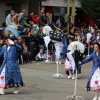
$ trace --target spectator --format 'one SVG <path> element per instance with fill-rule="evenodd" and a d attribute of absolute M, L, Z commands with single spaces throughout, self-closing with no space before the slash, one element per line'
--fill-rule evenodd
<path fill-rule="evenodd" d="M 23 21 L 23 25 L 26 29 L 28 27 L 29 29 L 30 24 L 28 24 L 28 17 L 26 16 L 25 15 Z"/>
<path fill-rule="evenodd" d="M 41 11 L 39 11 L 43 13 L 44 16 L 45 14 L 45 7 L 41 7 Z"/>
<path fill-rule="evenodd" d="M 7 18 L 6 16 L 6 23 L 7 27 L 9 27 L 13 28 L 18 29 L 18 28 L 14 21 L 13 16 L 15 15 L 15 11 L 13 10 L 9 13 L 11 14 L 8 14 Z"/>
<path fill-rule="evenodd" d="M 39 25 L 45 26 L 46 24 L 44 22 L 44 16 L 42 12 L 40 12 L 39 21 L 38 19 Z"/>
<path fill-rule="evenodd" d="M 35 12 L 33 17 L 32 15 L 32 19 L 34 23 L 34 24 L 39 25 L 38 20 L 40 19 L 38 18 L 36 13 Z"/>
<path fill-rule="evenodd" d="M 18 42 L 16 43 L 22 47 L 22 51 L 20 51 L 18 52 L 19 56 L 22 55 L 23 56 L 23 60 L 25 64 L 28 60 L 28 54 L 24 52 L 23 44 L 22 39 L 21 37 L 18 37 Z"/>
<path fill-rule="evenodd" d="M 40 49 L 39 53 L 36 55 L 36 61 L 41 61 L 46 59 L 45 55 L 43 53 L 43 49 Z"/>
<path fill-rule="evenodd" d="M 24 10 L 19 14 L 18 19 L 18 20 L 21 25 L 24 19 L 25 13 L 26 15 L 26 10 Z"/>
<path fill-rule="evenodd" d="M 44 41 L 43 37 L 45 36 L 43 33 L 43 26 L 41 25 L 39 30 L 37 34 L 39 39 L 39 49 L 43 49 L 44 51 Z"/>
<path fill-rule="evenodd" d="M 32 11 L 28 17 L 28 23 L 31 23 L 29 22 L 34 20 L 32 20 L 32 16 L 34 16 L 34 11 L 33 13 Z"/>
<path fill-rule="evenodd" d="M 37 34 L 35 30 L 36 30 L 36 27 L 32 26 L 30 29 L 29 34 L 28 32 L 28 37 L 33 36 L 35 36 Z"/>
<path fill-rule="evenodd" d="M 49 14 L 50 13 L 46 13 L 46 15 L 44 17 L 44 21 L 45 25 L 50 25 Z"/>
<path fill-rule="evenodd" d="M 18 31 L 23 31 L 24 29 L 25 28 L 21 25 L 20 24 L 18 20 L 18 16 L 19 16 L 17 12 L 13 17 L 15 24 L 18 28 Z"/>

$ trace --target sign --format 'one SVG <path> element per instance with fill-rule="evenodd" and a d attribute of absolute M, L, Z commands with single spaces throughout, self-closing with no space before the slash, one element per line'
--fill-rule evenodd
<path fill-rule="evenodd" d="M 12 6 L 6 6 L 5 10 L 12 10 Z"/>
<path fill-rule="evenodd" d="M 44 6 L 52 6 L 63 7 L 67 7 L 67 0 L 45 0 L 47 1 L 42 1 L 41 5 Z M 76 7 L 81 7 L 81 3 L 77 0 L 75 0 L 75 3 Z M 71 3 L 70 7 L 72 5 Z"/>

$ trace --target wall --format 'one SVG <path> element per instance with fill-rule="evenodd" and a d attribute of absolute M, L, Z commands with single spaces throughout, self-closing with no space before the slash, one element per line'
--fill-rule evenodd
<path fill-rule="evenodd" d="M 38 13 L 40 10 L 40 2 L 38 1 L 29 1 L 28 10 L 29 14 L 30 12 L 34 12 L 38 14 Z"/>
<path fill-rule="evenodd" d="M 5 3 L 1 3 L 0 1 L 0 27 L 1 25 L 5 20 Z"/>
<path fill-rule="evenodd" d="M 26 10 L 26 15 L 28 15 L 28 1 L 24 1 L 23 3 L 22 1 L 21 7 L 21 11 L 24 10 Z"/>

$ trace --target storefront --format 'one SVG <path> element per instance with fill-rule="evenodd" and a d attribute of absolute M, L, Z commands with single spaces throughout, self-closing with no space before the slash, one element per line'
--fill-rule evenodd
<path fill-rule="evenodd" d="M 45 7 L 45 12 L 49 12 L 51 15 L 51 17 L 53 12 L 54 12 L 56 16 L 64 16 L 67 12 L 67 0 L 45 0 L 47 1 L 42 1 L 41 5 Z M 76 24 L 77 24 L 79 20 L 80 20 L 85 23 L 89 24 L 90 26 L 93 25 L 93 21 L 91 19 L 89 14 L 85 14 L 82 10 L 81 7 L 81 3 L 77 0 L 75 0 L 75 3 L 77 11 L 76 10 L 77 15 L 75 16 L 75 20 Z M 70 10 L 72 5 L 72 3 L 70 6 Z"/>

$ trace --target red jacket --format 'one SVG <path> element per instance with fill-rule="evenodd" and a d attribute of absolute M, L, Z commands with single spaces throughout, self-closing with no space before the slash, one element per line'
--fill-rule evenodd
<path fill-rule="evenodd" d="M 37 17 L 31 16 L 34 23 L 35 24 L 39 25 L 38 21 L 39 19 Z"/>

